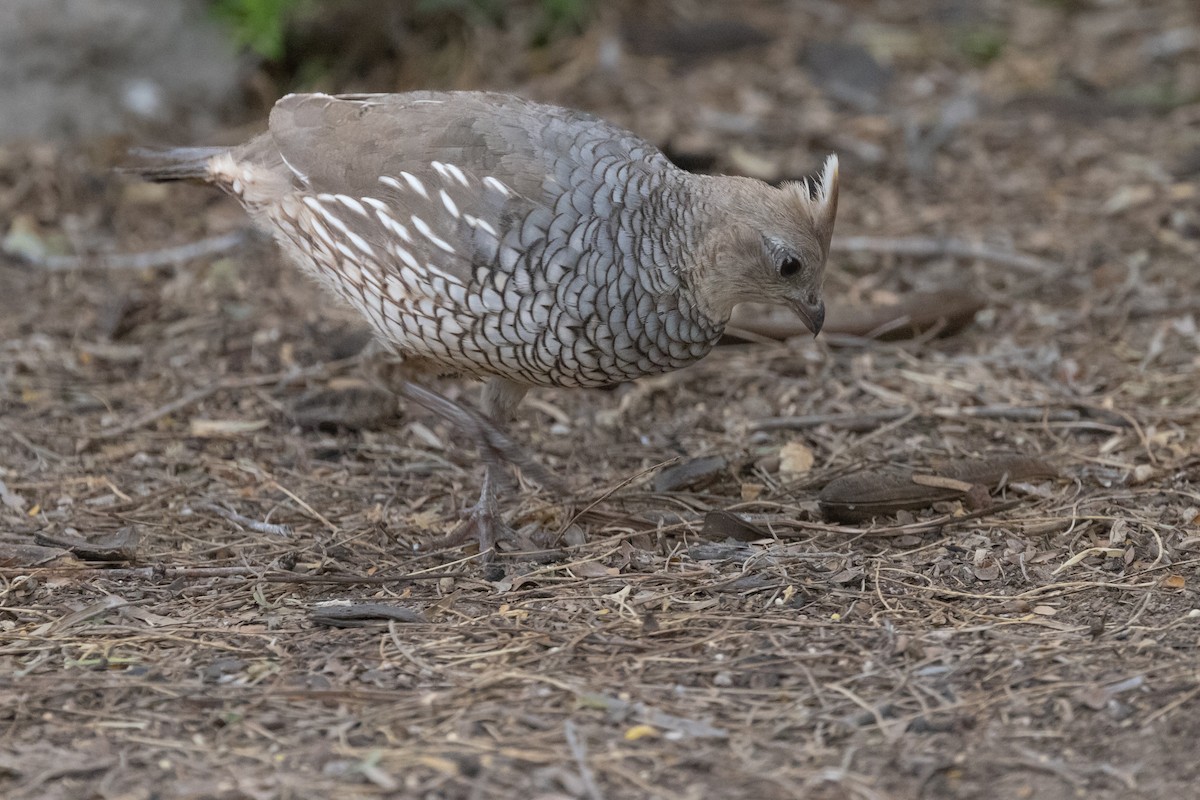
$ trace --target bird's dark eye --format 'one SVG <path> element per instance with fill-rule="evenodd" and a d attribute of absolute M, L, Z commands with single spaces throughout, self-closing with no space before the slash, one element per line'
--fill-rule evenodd
<path fill-rule="evenodd" d="M 779 263 L 779 273 L 782 278 L 787 279 L 793 278 L 800 273 L 802 269 L 802 265 L 799 259 L 794 257 L 786 257 Z"/>

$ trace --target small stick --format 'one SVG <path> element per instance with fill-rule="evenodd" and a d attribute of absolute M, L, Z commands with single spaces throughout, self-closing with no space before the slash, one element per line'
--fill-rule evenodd
<path fill-rule="evenodd" d="M 53 462 L 60 462 L 64 461 L 66 457 L 58 453 L 36 444 L 18 431 L 14 430 L 3 425 L 0 425 L 0 432 L 4 433 L 8 435 L 31 452 L 41 460 Z"/>
<path fill-rule="evenodd" d="M 798 416 L 764 418 L 750 422 L 747 428 L 751 431 L 804 430 L 828 424 L 833 427 L 858 431 L 868 430 L 878 425 L 904 417 L 913 410 L 909 408 L 896 408 L 876 412 L 858 413 L 833 413 Z"/>
<path fill-rule="evenodd" d="M 231 233 L 210 237 L 185 244 L 151 251 L 116 254 L 95 254 L 75 256 L 41 255 L 5 250 L 6 254 L 20 262 L 49 271 L 73 271 L 90 269 L 139 271 L 176 265 L 229 251 L 243 244 L 248 238 L 248 231 L 241 230 Z"/>
<path fill-rule="evenodd" d="M 856 431 L 864 431 L 905 416 L 913 410 L 908 408 L 885 409 L 877 412 L 816 414 L 790 417 L 769 417 L 752 421 L 748 425 L 749 431 L 805 430 L 827 424 L 835 428 Z M 954 408 L 949 407 L 932 409 L 932 416 L 941 418 L 958 419 L 968 418 L 1033 423 L 1073 423 L 1082 421 L 1082 412 L 1072 409 L 1052 409 L 1037 407 L 991 405 Z"/>
<path fill-rule="evenodd" d="M 1146 717 L 1146 722 L 1151 723 L 1175 710 L 1181 706 L 1196 698 L 1200 693 L 1200 685 L 1185 693 L 1180 697 L 1155 711 Z"/>
<path fill-rule="evenodd" d="M 1044 276 L 1058 273 L 1063 269 L 1062 265 L 1052 261 L 1016 252 L 1000 250 L 961 239 L 948 238 L 851 236 L 833 239 L 833 250 L 848 253 L 868 253 L 890 255 L 903 255 L 921 258 L 947 257 L 967 259 L 977 259 L 1011 267 L 1022 272 Z"/>
<path fill-rule="evenodd" d="M 205 502 L 196 505 L 194 509 L 210 511 L 236 524 L 256 532 L 285 537 L 291 537 L 294 532 L 290 525 L 282 524 L 276 524 L 255 520 L 242 515 L 215 503 Z"/>
<path fill-rule="evenodd" d="M 222 390 L 229 389 L 243 389 L 291 380 L 325 374 L 340 365 L 354 361 L 353 357 L 349 359 L 318 364 L 304 370 L 283 372 L 270 375 L 226 378 L 193 390 L 178 398 L 119 425 L 101 430 L 81 444 L 80 449 L 85 451 L 93 442 L 119 438 L 201 401 Z"/>
<path fill-rule="evenodd" d="M 340 530 L 337 526 L 316 510 L 309 504 L 293 492 L 273 478 L 271 478 L 270 485 L 281 492 L 306 511 L 314 518 L 323 524 L 334 534 L 339 534 Z"/>
<path fill-rule="evenodd" d="M 572 721 L 568 718 L 564 723 L 564 732 L 569 747 L 578 767 L 581 779 L 589 800 L 603 800 L 603 797 L 595 781 L 594 775 L 587 763 L 587 755 L 585 743 L 580 739 Z"/>
<path fill-rule="evenodd" d="M 744 521 L 753 525 L 769 528 L 775 537 L 781 540 L 808 535 L 802 532 L 815 532 L 855 536 L 888 537 L 918 533 L 950 526 L 1001 513 L 1018 507 L 1028 501 L 1020 499 L 994 503 L 984 508 L 959 515 L 947 514 L 916 522 L 882 527 L 862 527 L 809 521 L 797 519 L 794 513 L 748 513 L 740 511 L 737 505 L 724 510 L 736 514 Z M 626 523 L 638 522 L 646 526 L 645 530 L 664 531 L 677 528 L 691 530 L 704 518 L 699 514 L 647 514 L 622 517 Z M 609 522 L 612 518 L 602 518 L 602 521 Z"/>
<path fill-rule="evenodd" d="M 986 406 L 969 406 L 958 408 L 943 408 L 934 410 L 934 416 L 951 418 L 958 417 L 968 417 L 1019 422 L 1075 422 L 1081 419 L 1080 411 L 1068 409 L 1050 409 L 1038 407 L 1026 407 L 995 405 Z"/>
<path fill-rule="evenodd" d="M 224 388 L 224 382 L 218 381 L 207 386 L 195 389 L 176 399 L 114 427 L 101 430 L 84 443 L 83 450 L 93 442 L 123 437 L 132 432 L 149 425 L 164 417 L 168 416 L 205 399 Z"/>
<path fill-rule="evenodd" d="M 187 568 L 150 566 L 137 568 L 116 568 L 112 569 L 94 568 L 75 569 L 67 568 L 0 568 L 0 578 L 13 578 L 32 575 L 51 575 L 58 577 L 92 580 L 99 578 L 118 580 L 136 580 L 169 582 L 182 579 L 191 580 L 232 577 L 246 577 L 269 583 L 325 584 L 346 585 L 375 585 L 393 583 L 408 583 L 426 580 L 436 580 L 446 577 L 462 577 L 460 572 L 431 572 L 400 576 L 312 575 L 242 566 L 236 567 L 203 567 Z"/>

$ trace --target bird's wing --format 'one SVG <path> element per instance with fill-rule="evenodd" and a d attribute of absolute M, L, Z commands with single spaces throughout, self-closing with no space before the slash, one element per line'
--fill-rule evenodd
<path fill-rule="evenodd" d="M 289 95 L 278 102 L 271 114 L 269 134 L 254 141 L 242 155 L 292 181 L 298 193 L 321 199 L 330 215 L 341 204 L 337 220 L 375 249 L 397 244 L 396 234 L 403 231 L 401 246 L 422 264 L 431 262 L 466 282 L 482 267 L 511 270 L 515 257 L 535 258 L 551 242 L 561 251 L 556 258 L 567 263 L 594 243 L 580 239 L 583 223 L 595 217 L 611 221 L 642 203 L 637 176 L 658 174 L 671 165 L 656 148 L 630 133 L 590 115 L 500 94 L 476 92 L 416 92 L 404 94 L 334 96 L 317 94 Z M 367 213 L 345 213 L 346 207 Z"/>
<path fill-rule="evenodd" d="M 481 179 L 491 175 L 531 201 L 550 201 L 573 181 L 577 167 L 590 167 L 607 154 L 635 162 L 662 156 L 655 148 L 637 137 L 589 114 L 536 103 L 510 95 L 482 92 L 415 92 L 402 94 L 352 95 L 292 94 L 278 101 L 270 116 L 270 133 L 281 155 L 292 168 L 307 177 L 315 191 L 354 194 L 372 192 L 381 176 L 397 176 L 403 171 L 425 176 L 433 161 L 453 165 Z"/>
<path fill-rule="evenodd" d="M 372 247 L 396 245 L 396 235 L 409 234 L 400 245 L 423 264 L 432 262 L 466 282 L 483 266 L 510 270 L 516 257 L 531 257 L 549 242 L 578 252 L 595 242 L 570 240 L 595 216 L 609 221 L 641 204 L 641 194 L 634 190 L 639 175 L 660 174 L 671 165 L 653 145 L 592 115 L 489 92 L 412 92 L 400 95 L 290 95 L 277 102 L 271 113 L 269 134 L 253 141 L 240 155 L 291 181 L 296 191 L 337 210 L 337 220 Z"/>

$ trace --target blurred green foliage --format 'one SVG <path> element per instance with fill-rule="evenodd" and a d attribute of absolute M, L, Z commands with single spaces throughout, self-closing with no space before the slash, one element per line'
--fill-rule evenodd
<path fill-rule="evenodd" d="M 496 25 L 505 25 L 507 16 L 521 10 L 522 6 L 531 8 L 538 18 L 534 27 L 533 45 L 542 46 L 557 35 L 578 33 L 584 28 L 595 4 L 595 0 L 537 0 L 531 3 L 516 3 L 504 0 L 420 0 L 417 7 L 418 12 L 430 14 L 443 13 L 452 13 L 470 21 Z"/>
<path fill-rule="evenodd" d="M 310 0 L 215 0 L 212 7 L 214 15 L 228 24 L 239 45 L 247 47 L 265 59 L 280 60 L 285 52 L 285 35 L 289 20 L 304 6 L 309 4 Z"/>
<path fill-rule="evenodd" d="M 593 0 L 539 0 L 543 19 L 538 34 L 539 41 L 534 42 L 539 45 L 544 44 L 555 35 L 562 33 L 577 33 L 582 31 L 591 15 L 593 7 Z"/>
<path fill-rule="evenodd" d="M 956 45 L 961 53 L 976 66 L 986 66 L 1001 55 L 1007 43 L 1007 35 L 1005 30 L 997 26 L 989 25 L 978 25 L 960 29 L 956 36 Z"/>
<path fill-rule="evenodd" d="M 416 8 L 419 14 L 451 14 L 459 16 L 472 22 L 481 22 L 489 24 L 500 24 L 504 16 L 505 4 L 504 0 L 420 0 Z"/>
<path fill-rule="evenodd" d="M 531 45 L 542 46 L 558 36 L 582 32 L 597 0 L 531 0 L 525 3 L 515 3 L 508 0 L 419 0 L 414 8 L 417 16 L 451 15 L 472 24 L 501 26 L 507 23 L 510 16 L 523 12 L 536 14 Z M 212 9 L 215 16 L 229 26 L 239 45 L 246 47 L 265 59 L 279 62 L 286 54 L 286 36 L 289 24 L 298 14 L 318 9 L 318 0 L 213 0 Z"/>

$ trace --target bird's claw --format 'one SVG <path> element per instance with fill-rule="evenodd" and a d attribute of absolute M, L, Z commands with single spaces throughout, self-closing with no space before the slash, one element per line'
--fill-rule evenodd
<path fill-rule="evenodd" d="M 486 563 L 495 558 L 497 541 L 509 541 L 515 538 L 515 533 L 501 518 L 495 499 L 481 498 L 475 505 L 462 512 L 463 520 L 438 544 L 442 547 L 457 547 L 472 538 L 478 539 L 481 559 Z"/>

